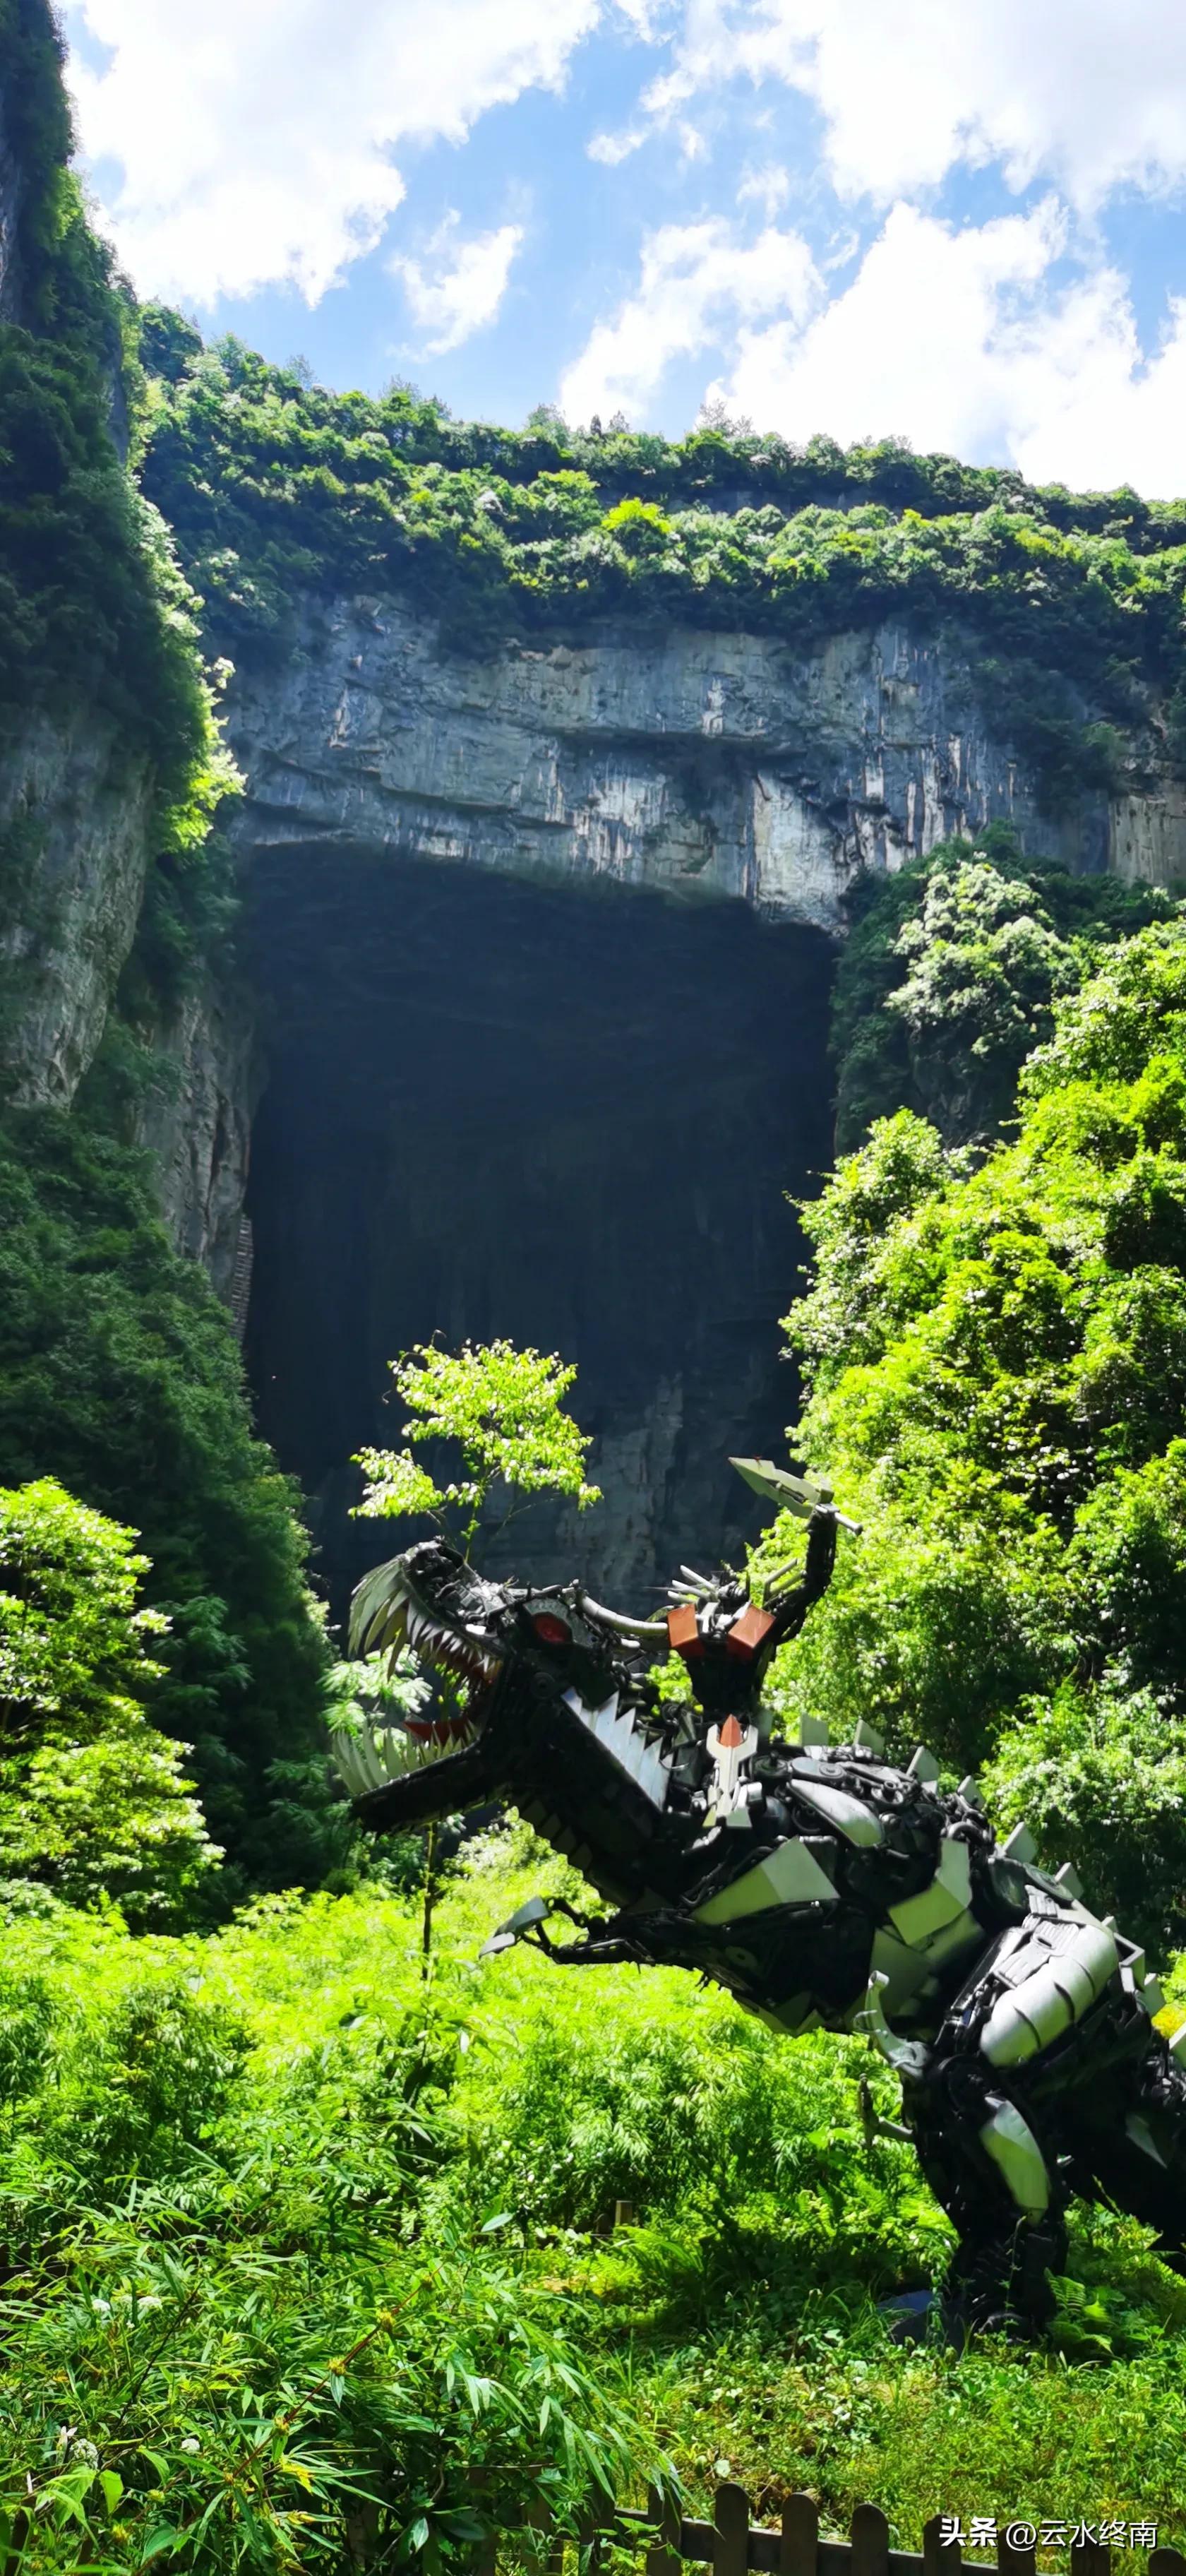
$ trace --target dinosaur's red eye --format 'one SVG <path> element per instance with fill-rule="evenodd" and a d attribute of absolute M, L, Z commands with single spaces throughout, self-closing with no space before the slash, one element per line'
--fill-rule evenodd
<path fill-rule="evenodd" d="M 553 1613 L 534 1614 L 532 1623 L 536 1633 L 542 1641 L 551 1644 L 567 1644 L 572 1642 L 572 1632 L 566 1623 Z"/>

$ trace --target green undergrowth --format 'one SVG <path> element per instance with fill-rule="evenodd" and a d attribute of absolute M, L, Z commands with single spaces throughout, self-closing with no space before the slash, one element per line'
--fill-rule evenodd
<path fill-rule="evenodd" d="M 3 2241 L 0 2504 L 28 2513 L 21 2569 L 178 2565 L 213 2576 L 244 2567 L 448 2567 L 473 2557 L 476 2508 L 493 2512 L 512 2564 L 526 2517 L 545 2504 L 564 2522 L 598 2479 L 636 2501 L 666 2459 L 696 2509 L 723 2475 L 739 2476 L 764 2513 L 806 2485 L 834 2528 L 866 2496 L 883 2505 L 905 2546 L 933 2510 L 1151 2519 L 1181 2542 L 1180 2462 L 1186 2429 L 1186 2304 L 1133 2226 L 1095 2216 L 1077 2230 L 1056 2335 L 1040 2349 L 894 2350 L 875 2301 L 942 2268 L 948 2231 L 903 2147 L 863 2142 L 855 2082 L 868 2071 L 883 2111 L 892 2107 L 886 2075 L 854 2041 L 779 2042 L 720 1995 L 675 1972 L 563 1971 L 522 1950 L 479 1965 L 481 1940 L 530 1890 L 577 1891 L 567 1867 L 514 1827 L 471 1842 L 441 1895 L 431 1984 L 421 1982 L 417 1905 L 366 1887 L 344 1897 L 271 1896 L 207 1939 L 128 1935 L 118 1919 L 47 1908 L 8 1924 L 0 1996 Z M 634 2201 L 638 2224 L 608 2233 L 617 2199 Z"/>
<path fill-rule="evenodd" d="M 1173 918 L 1180 896 L 1105 874 L 1072 875 L 1064 868 L 1026 856 L 1012 826 L 996 821 L 972 840 L 955 837 L 893 873 L 864 871 L 849 896 L 849 929 L 838 958 L 832 1008 L 832 1047 L 837 1079 L 836 1145 L 842 1155 L 861 1143 L 873 1122 L 906 1107 L 935 1126 L 949 1146 L 989 1139 L 1015 1114 L 1018 1075 L 1028 1054 L 1052 1034 L 1055 1002 L 1085 981 L 1110 946 L 1156 920 Z"/>
<path fill-rule="evenodd" d="M 295 603 L 311 595 L 395 591 L 441 620 L 447 642 L 467 651 L 628 614 L 636 634 L 677 621 L 773 634 L 802 650 L 841 630 L 900 614 L 927 633 L 954 625 L 971 655 L 975 692 L 1038 777 L 1050 811 L 1071 811 L 1085 788 L 1115 785 L 1186 745 L 1181 606 L 1186 579 L 1186 509 L 1150 506 L 1129 493 L 1079 497 L 1027 487 L 1015 475 L 912 454 L 894 441 L 845 451 L 820 438 L 797 450 L 775 437 L 730 437 L 703 427 L 679 443 L 614 427 L 605 435 L 571 431 L 554 415 L 537 416 L 524 432 L 453 422 L 440 405 L 397 386 L 381 398 L 332 393 L 228 340 L 209 350 L 180 318 L 151 307 L 142 320 L 141 353 L 151 384 L 143 482 L 174 532 L 216 648 L 238 657 L 291 646 Z"/>
<path fill-rule="evenodd" d="M 147 767 L 153 781 L 153 838 L 162 854 L 180 855 L 200 845 L 225 780 L 210 691 L 196 644 L 195 601 L 177 565 L 165 525 L 120 458 L 143 392 L 131 298 L 113 271 L 111 254 L 91 230 L 70 160 L 73 139 L 62 74 L 63 40 L 47 0 L 0 0 L 0 74 L 7 144 L 19 176 L 8 288 L 10 319 L 0 325 L 0 748 L 22 735 L 39 716 L 52 723 L 65 696 L 95 713 L 131 786 Z"/>
<path fill-rule="evenodd" d="M 1025 1819 L 1051 1862 L 1073 1858 L 1092 1896 L 1160 1951 L 1186 1933 L 1186 1631 L 1182 1623 L 1186 1466 L 1186 925 L 1176 913 L 1106 950 L 1093 973 L 1052 1002 L 1052 1032 L 1024 1065 L 1015 1130 L 988 1152 L 948 1151 L 935 1127 L 907 1110 L 877 1122 L 860 1154 L 846 1158 L 804 1218 L 817 1254 L 812 1284 L 787 1321 L 805 1365 L 808 1399 L 796 1438 L 803 1455 L 829 1470 L 863 1537 L 843 1544 L 834 1585 L 780 1665 L 785 1705 L 823 1715 L 842 1741 L 863 1716 L 904 1756 L 921 1736 L 956 1778 L 984 1764 L 1008 1823 Z M 771 1556 L 794 1544 L 790 1525 L 771 1534 Z"/>
<path fill-rule="evenodd" d="M 151 1563 L 145 1597 L 172 1623 L 159 1651 L 166 1670 L 151 1699 L 153 1721 L 194 1749 L 194 1768 L 211 1834 L 228 1852 L 228 1875 L 217 1883 L 220 1900 L 232 1903 L 245 1886 L 319 1880 L 336 1855 L 337 1827 L 329 1806 L 321 1697 L 328 1650 L 304 1577 L 304 1543 L 293 1490 L 252 1435 L 239 1352 L 200 1265 L 172 1252 L 156 1216 L 146 1162 L 75 1116 L 15 1110 L 0 1125 L 0 1452 L 11 1484 L 53 1475 L 79 1500 L 138 1532 Z"/>

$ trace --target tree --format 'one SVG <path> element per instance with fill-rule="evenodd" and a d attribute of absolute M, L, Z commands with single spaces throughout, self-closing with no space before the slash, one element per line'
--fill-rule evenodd
<path fill-rule="evenodd" d="M 0 1868 L 9 1876 L 43 1881 L 72 1903 L 87 1904 L 106 1891 L 136 1916 L 171 1912 L 220 1858 L 181 1764 L 184 1748 L 165 1738 L 150 1723 L 143 1704 L 164 1669 L 150 1651 L 169 1623 L 158 1613 L 136 1607 L 137 1586 L 150 1564 L 135 1551 L 135 1533 L 76 1501 L 52 1478 L 0 1492 L 0 1703 L 3 1709 L 3 1750 L 0 1754 Z"/>
<path fill-rule="evenodd" d="M 1051 1861 L 1075 1860 L 1094 1902 L 1121 1906 L 1140 1937 L 1161 1946 L 1186 1926 L 1186 1842 L 1180 1823 L 1186 1763 L 1186 920 L 1177 917 L 1116 946 L 1079 990 L 1054 1002 L 1054 1034 L 1023 1069 L 1017 1138 L 977 1158 L 945 1151 L 935 1130 L 905 1110 L 880 1123 L 804 1216 L 816 1248 L 816 1283 L 787 1320 L 810 1384 L 796 1446 L 828 1470 L 867 1533 L 781 1666 L 787 1708 L 825 1715 L 840 1736 L 866 1716 L 903 1756 L 921 1736 L 957 1774 L 981 1765 L 1000 1822 L 1028 1821 Z"/>
<path fill-rule="evenodd" d="M 432 1344 L 418 1344 L 390 1365 L 395 1386 L 412 1417 L 403 1425 L 403 1437 L 417 1446 L 438 1441 L 454 1442 L 461 1451 L 461 1473 L 442 1485 L 410 1453 L 367 1448 L 358 1456 L 368 1480 L 359 1514 L 365 1517 L 430 1516 L 459 1541 L 467 1556 L 478 1533 L 488 1501 L 499 1484 L 531 1500 L 545 1491 L 573 1496 L 582 1511 L 600 1499 L 599 1489 L 584 1480 L 584 1461 L 591 1442 L 561 1405 L 578 1372 L 557 1359 L 500 1339 L 486 1346 L 466 1343 L 455 1356 Z M 504 1526 L 527 1505 L 511 1503 L 498 1526 Z"/>
<path fill-rule="evenodd" d="M 0 1123 L 0 1456 L 13 1486 L 47 1474 L 113 1522 L 138 1529 L 145 1555 L 144 1598 L 168 1620 L 158 1650 L 167 1672 L 153 1692 L 153 1716 L 163 1733 L 192 1748 L 192 1769 L 213 1836 L 230 1858 L 216 1885 L 219 1902 L 232 1903 L 260 1885 L 315 1883 L 336 1856 L 321 1697 L 328 1656 L 320 1610 L 308 1594 L 297 1493 L 252 1431 L 239 1350 L 200 1263 L 172 1251 L 160 1222 L 144 1158 L 94 1131 L 85 1110 L 21 1110 Z M 322 1768 L 297 1797 L 278 1789 L 277 1766 L 318 1756 Z"/>
<path fill-rule="evenodd" d="M 433 1344 L 418 1344 L 390 1365 L 396 1389 L 410 1412 L 402 1436 L 416 1446 L 446 1441 L 460 1450 L 460 1473 L 439 1484 L 408 1448 L 398 1452 L 367 1448 L 357 1458 L 368 1479 L 359 1513 L 362 1517 L 430 1517 L 470 1555 L 489 1501 L 498 1485 L 525 1498 L 517 1505 L 511 1500 L 498 1526 L 503 1527 L 543 1491 L 573 1496 L 582 1511 L 600 1499 L 599 1489 L 585 1481 L 584 1464 L 590 1440 L 563 1409 L 562 1400 L 576 1380 L 576 1368 L 501 1338 L 486 1346 L 466 1344 L 454 1355 Z M 426 1975 L 430 1953 L 437 1836 L 435 1824 L 427 1835 L 422 1938 Z M 401 1657 L 399 1671 L 406 1683 L 408 1660 Z"/>

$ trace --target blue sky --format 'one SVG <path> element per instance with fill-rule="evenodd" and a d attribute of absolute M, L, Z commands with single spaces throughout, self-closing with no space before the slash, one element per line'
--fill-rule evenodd
<path fill-rule="evenodd" d="M 681 433 L 706 400 L 787 437 L 895 435 L 1078 486 L 1131 482 L 1152 495 L 1186 491 L 1186 13 L 1181 0 L 685 0 L 257 0 L 68 0 L 65 15 L 82 146 L 96 206 L 139 290 L 177 301 L 211 336 L 229 328 L 277 360 L 302 354 L 327 383 L 373 389 L 404 375 L 463 414 L 519 423 L 535 403 Z"/>

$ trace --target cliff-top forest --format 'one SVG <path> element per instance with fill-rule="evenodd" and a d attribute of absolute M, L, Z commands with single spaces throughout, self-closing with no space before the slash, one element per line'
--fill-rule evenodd
<path fill-rule="evenodd" d="M 329 1757 L 330 1725 L 361 1689 L 310 1559 L 308 1503 L 260 1439 L 227 1305 L 166 1229 L 149 1132 L 172 1079 L 161 1030 L 243 975 L 242 892 L 226 824 L 239 788 L 220 719 L 229 673 L 283 663 L 309 600 L 398 594 L 475 660 L 505 638 L 740 628 L 806 647 L 895 614 L 940 647 L 954 635 L 983 709 L 1070 843 L 1089 794 L 1178 797 L 1186 770 L 1186 505 L 1063 490 L 887 442 L 842 450 L 701 426 L 679 441 L 537 413 L 522 431 L 462 423 L 413 390 L 336 395 L 133 295 L 86 217 L 48 0 L 0 0 L 0 115 L 16 186 L 0 293 L 0 888 L 0 2572 L 466 2570 L 494 2516 L 506 2564 L 532 2564 L 532 2519 L 574 2520 L 596 2484 L 635 2502 L 668 2479 L 699 2512 L 722 2477 L 739 2478 L 767 2520 L 808 2487 L 832 2530 L 870 2498 L 909 2548 L 932 2512 L 1146 2521 L 1186 2548 L 1186 2289 L 1133 2220 L 1081 2209 L 1045 2340 L 894 2347 L 879 2302 L 941 2273 L 952 2234 L 905 2146 L 862 2125 L 863 2046 L 820 2033 L 792 2046 L 674 1969 L 567 1979 L 525 1949 L 478 1965 L 485 1935 L 537 1890 L 580 1902 L 580 1878 L 511 1811 L 442 1841 L 362 1833 Z M 951 1785 L 974 1770 L 1002 1833 L 1021 1820 L 1159 1964 L 1168 2032 L 1186 2020 L 1186 917 L 1178 890 L 1055 866 L 1001 821 L 854 884 L 830 1002 L 836 1159 L 803 1212 L 810 1267 L 784 1284 L 795 1458 L 827 1474 L 864 1536 L 774 1675 L 778 1710 L 825 1717 L 837 1741 L 868 1719 L 902 1761 L 922 1737 Z M 22 1053 L 62 942 L 47 817 L 61 744 L 84 745 L 113 893 L 125 816 L 143 874 L 84 1065 L 32 1096 Z M 780 1516 L 753 1550 L 756 1588 L 803 1538 Z M 429 1959 L 422 1950 L 427 1868 L 437 1872 Z"/>

